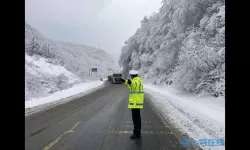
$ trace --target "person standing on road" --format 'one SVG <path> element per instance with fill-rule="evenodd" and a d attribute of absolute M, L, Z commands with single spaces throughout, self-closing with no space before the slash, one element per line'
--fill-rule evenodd
<path fill-rule="evenodd" d="M 121 79 L 121 82 L 125 84 L 128 87 L 129 91 L 129 99 L 128 108 L 130 108 L 132 112 L 132 118 L 134 126 L 133 135 L 131 135 L 130 139 L 140 138 L 141 134 L 141 122 L 140 109 L 144 108 L 143 107 L 144 99 L 144 94 L 143 83 L 140 77 L 138 76 L 139 72 L 135 70 L 130 70 L 129 73 L 132 79 L 133 80 L 129 80 Z"/>

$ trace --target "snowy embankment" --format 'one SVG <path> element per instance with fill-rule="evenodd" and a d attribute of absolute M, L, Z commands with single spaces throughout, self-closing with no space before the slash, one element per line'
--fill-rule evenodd
<path fill-rule="evenodd" d="M 152 85 L 147 83 L 145 86 L 145 91 L 150 100 L 150 102 L 155 109 L 156 112 L 161 115 L 164 121 L 169 123 L 183 133 L 187 135 L 195 140 L 206 139 L 225 139 L 225 101 L 224 97 L 215 98 L 211 97 L 197 97 L 187 93 L 181 92 L 173 88 L 169 87 Z M 225 146 L 212 146 L 210 148 L 215 149 L 225 149 Z M 208 146 L 201 146 L 202 149 L 208 149 Z"/>
<path fill-rule="evenodd" d="M 69 101 L 74 100 L 87 94 L 105 86 L 104 84 L 106 80 L 106 79 L 103 81 L 94 81 L 78 84 L 68 89 L 60 91 L 58 91 L 48 96 L 36 99 L 34 98 L 30 100 L 25 102 L 25 116 L 32 114 L 39 111 L 53 107 L 57 105 L 65 103 Z"/>
<path fill-rule="evenodd" d="M 25 101 L 31 100 L 33 98 L 38 98 L 45 97 L 57 91 L 59 91 L 67 89 L 78 83 L 84 82 L 84 81 L 74 74 L 62 66 L 51 63 L 52 60 L 47 59 L 36 55 L 37 56 L 30 57 L 32 56 L 25 55 Z"/>

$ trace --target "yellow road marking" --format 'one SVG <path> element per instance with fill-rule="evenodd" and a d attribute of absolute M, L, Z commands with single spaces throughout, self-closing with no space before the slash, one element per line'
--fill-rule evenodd
<path fill-rule="evenodd" d="M 44 150 L 48 150 L 52 147 L 57 143 L 58 143 L 59 140 L 65 135 L 69 133 L 75 132 L 73 131 L 81 122 L 82 121 L 78 122 L 72 127 L 72 128 L 67 131 L 66 131 L 58 137 L 52 142 L 43 149 Z"/>
<path fill-rule="evenodd" d="M 132 131 L 119 131 L 119 134 L 123 134 L 134 133 Z"/>

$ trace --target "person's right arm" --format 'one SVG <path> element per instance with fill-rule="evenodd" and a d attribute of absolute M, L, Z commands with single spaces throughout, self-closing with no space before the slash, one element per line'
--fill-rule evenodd
<path fill-rule="evenodd" d="M 131 80 L 127 79 L 129 80 L 121 79 L 121 82 L 130 89 L 131 89 L 131 84 L 132 84 Z"/>

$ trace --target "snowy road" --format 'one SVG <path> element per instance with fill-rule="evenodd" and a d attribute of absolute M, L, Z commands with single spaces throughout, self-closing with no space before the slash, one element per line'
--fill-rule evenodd
<path fill-rule="evenodd" d="M 50 109 L 38 112 L 38 113 L 30 115 L 25 118 L 25 149 L 30 150 L 47 149 L 45 150 L 68 149 L 95 150 L 117 150 L 115 149 L 124 150 L 172 150 L 185 149 L 179 144 L 178 139 L 175 135 L 175 131 L 171 130 L 172 128 L 162 123 L 160 118 L 155 114 L 148 102 L 149 100 L 146 96 L 145 101 L 145 106 L 141 113 L 142 117 L 142 136 L 141 140 L 132 140 L 128 138 L 132 134 L 133 125 L 131 121 L 131 111 L 127 108 L 128 92 L 124 86 L 119 84 L 117 85 L 110 84 L 103 88 L 99 89 L 94 92 L 64 104 L 56 106 Z"/>

